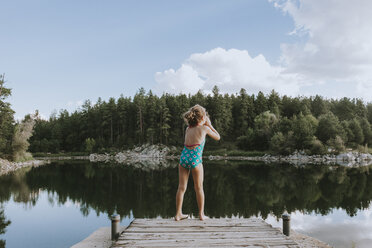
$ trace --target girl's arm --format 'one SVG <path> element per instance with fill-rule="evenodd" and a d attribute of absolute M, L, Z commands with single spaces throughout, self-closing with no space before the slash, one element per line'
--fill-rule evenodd
<path fill-rule="evenodd" d="M 204 125 L 205 125 L 206 129 L 206 133 L 212 138 L 217 141 L 220 140 L 220 136 L 218 132 L 214 128 L 211 123 L 209 117 L 207 117 L 207 119 Z"/>

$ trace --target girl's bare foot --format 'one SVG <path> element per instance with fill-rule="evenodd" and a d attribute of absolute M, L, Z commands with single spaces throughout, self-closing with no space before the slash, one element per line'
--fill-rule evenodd
<path fill-rule="evenodd" d="M 204 215 L 205 214 L 203 214 L 199 216 L 199 219 L 203 221 L 209 219 L 209 217 Z"/>
<path fill-rule="evenodd" d="M 181 215 L 176 215 L 175 218 L 176 222 L 177 221 L 185 219 L 188 219 L 189 217 L 189 215 L 179 214 Z"/>

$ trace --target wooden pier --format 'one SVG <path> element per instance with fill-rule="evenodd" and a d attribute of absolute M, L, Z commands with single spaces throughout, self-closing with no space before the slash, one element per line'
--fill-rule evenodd
<path fill-rule="evenodd" d="M 192 219 L 182 220 L 177 222 L 172 219 L 135 219 L 131 224 L 119 237 L 117 241 L 112 247 L 118 248 L 131 247 L 233 247 L 288 248 L 300 247 L 296 242 L 281 233 L 279 229 L 274 228 L 263 220 L 258 218 L 234 219 L 222 219 L 209 219 L 205 221 L 201 221 L 197 219 Z"/>

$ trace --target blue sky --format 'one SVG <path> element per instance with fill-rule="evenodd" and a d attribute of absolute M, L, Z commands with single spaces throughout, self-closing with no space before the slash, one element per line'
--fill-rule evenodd
<path fill-rule="evenodd" d="M 253 94 L 260 90 L 268 93 L 272 87 L 282 94 L 301 95 L 322 94 L 329 97 L 358 96 L 358 90 L 363 92 L 371 86 L 368 75 L 363 75 L 358 87 L 345 81 L 355 71 L 351 72 L 340 79 L 332 68 L 319 67 L 320 62 L 329 64 L 329 58 L 314 55 L 327 48 L 324 41 L 316 39 L 324 30 L 319 28 L 310 16 L 325 22 L 311 9 L 328 8 L 326 3 L 307 7 L 311 2 L 305 0 L 295 1 L 234 0 L 216 1 L 74 1 L 13 1 L 7 0 L 1 2 L 0 29 L 2 36 L 0 43 L 0 73 L 5 73 L 7 87 L 12 88 L 11 103 L 18 119 L 38 108 L 43 117 L 49 117 L 52 111 L 62 109 L 75 110 L 86 98 L 95 101 L 101 96 L 105 101 L 110 97 L 133 96 L 140 87 L 153 90 L 158 94 L 165 92 L 194 92 L 199 88 L 208 93 L 213 85 L 217 84 L 223 92 L 237 92 L 242 86 Z M 349 60 L 347 65 L 337 65 L 336 68 L 348 68 L 359 61 Z M 349 6 L 343 6 L 335 16 L 336 20 Z M 338 92 L 334 92 L 334 86 L 339 87 Z"/>

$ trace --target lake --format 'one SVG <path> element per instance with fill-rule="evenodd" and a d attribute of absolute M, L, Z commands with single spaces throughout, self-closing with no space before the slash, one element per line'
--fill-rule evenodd
<path fill-rule="evenodd" d="M 110 216 L 116 212 L 122 217 L 121 225 L 126 225 L 134 218 L 153 218 L 157 217 L 170 218 L 175 214 L 175 198 L 178 182 L 177 160 L 157 165 L 94 163 L 86 161 L 57 161 L 41 167 L 21 169 L 11 174 L 0 177 L 0 233 L 5 230 L 5 234 L 0 234 L 0 247 L 18 247 L 69 247 L 85 238 L 98 228 L 110 225 Z M 265 164 L 261 162 L 233 161 L 212 161 L 204 160 L 205 176 L 204 188 L 206 196 L 205 213 L 211 217 L 243 217 L 260 216 L 273 226 L 281 226 L 280 217 L 285 210 L 292 214 L 292 229 L 319 239 L 337 247 L 372 247 L 372 176 L 369 172 L 372 167 L 351 168 L 340 166 L 318 165 L 297 166 L 286 164 Z M 197 205 L 191 176 L 185 197 L 183 212 L 197 215 Z"/>

